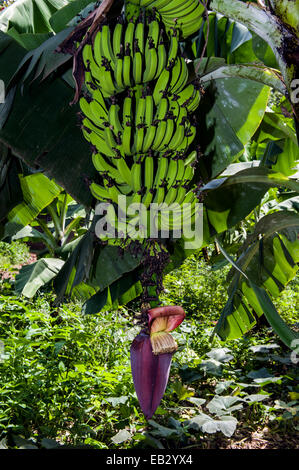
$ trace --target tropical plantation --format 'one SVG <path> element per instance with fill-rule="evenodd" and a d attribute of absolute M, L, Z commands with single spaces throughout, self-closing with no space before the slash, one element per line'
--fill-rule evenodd
<path fill-rule="evenodd" d="M 91 449 L 117 451 L 183 452 L 187 455 L 208 449 L 299 449 L 299 0 L 99 0 L 0 0 L 0 450 Z"/>

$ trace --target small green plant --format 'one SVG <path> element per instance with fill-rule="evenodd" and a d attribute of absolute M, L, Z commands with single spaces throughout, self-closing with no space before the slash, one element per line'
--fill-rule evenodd
<path fill-rule="evenodd" d="M 199 320 L 211 321 L 215 321 L 219 318 L 219 313 L 225 305 L 227 299 L 226 280 L 226 275 L 229 270 L 229 267 L 219 270 L 215 270 L 196 254 L 187 259 L 179 268 L 173 271 L 165 277 L 164 282 L 165 291 L 161 299 L 165 305 L 171 303 L 181 305 L 184 309 L 188 317 L 190 316 L 195 317 Z"/>
<path fill-rule="evenodd" d="M 76 203 L 67 193 L 63 191 L 47 206 L 38 215 L 31 223 L 20 230 L 13 236 L 13 240 L 24 240 L 33 243 L 37 243 L 42 245 L 42 249 L 37 251 L 39 255 L 50 255 L 65 258 L 72 249 L 76 240 L 86 232 L 88 223 L 87 219 L 87 215 L 82 205 Z"/>
<path fill-rule="evenodd" d="M 4 242 L 0 242 L 0 267 L 7 267 L 11 265 L 16 265 L 21 264 L 25 262 L 29 259 L 29 250 L 28 246 L 24 243 L 19 241 L 14 241 L 16 242 L 8 243 Z"/>

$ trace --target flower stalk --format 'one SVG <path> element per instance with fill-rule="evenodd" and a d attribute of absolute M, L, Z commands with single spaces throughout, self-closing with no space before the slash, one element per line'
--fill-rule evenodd
<path fill-rule="evenodd" d="M 131 358 L 131 367 L 134 385 L 139 402 L 146 419 L 150 419 L 152 417 L 160 403 L 165 391 L 168 381 L 172 357 L 178 346 L 175 340 L 170 333 L 175 328 L 185 319 L 185 312 L 181 307 L 175 306 L 167 306 L 165 307 L 157 307 L 147 311 L 148 319 L 148 328 L 149 334 L 143 330 L 133 341 L 130 352 Z"/>

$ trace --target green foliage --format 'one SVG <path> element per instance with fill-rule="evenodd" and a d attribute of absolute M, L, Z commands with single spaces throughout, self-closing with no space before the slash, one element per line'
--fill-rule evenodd
<path fill-rule="evenodd" d="M 133 386 L 131 382 L 127 345 L 129 338 L 126 319 L 119 314 L 104 314 L 98 317 L 82 317 L 80 313 L 81 306 L 73 304 L 57 310 L 51 308 L 51 296 L 42 296 L 34 303 L 20 302 L 14 297 L 0 296 L 1 310 L 0 333 L 5 349 L 4 360 L 0 367 L 1 382 L 3 386 L 0 393 L 1 410 L 0 427 L 7 432 L 21 434 L 26 438 L 30 436 L 53 438 L 58 436 L 65 441 L 69 432 L 71 442 L 75 443 L 78 438 L 82 439 L 97 436 L 99 441 L 106 439 L 113 434 L 112 428 L 126 424 L 128 415 L 133 411 L 132 406 L 137 404 L 133 396 Z M 112 405 L 107 399 L 122 395 L 130 396 L 131 408 Z M 124 408 L 122 419 L 119 413 L 119 408 Z"/>
<path fill-rule="evenodd" d="M 17 265 L 26 262 L 29 258 L 29 251 L 28 247 L 25 243 L 19 242 L 8 243 L 4 242 L 0 242 L 0 268 L 7 266 L 13 265 Z"/>
<path fill-rule="evenodd" d="M 280 294 L 279 298 L 274 300 L 274 303 L 276 307 L 278 312 L 281 316 L 286 322 L 293 323 L 298 322 L 299 302 L 299 276 L 298 276 L 292 280 L 285 290 Z"/>
<path fill-rule="evenodd" d="M 0 436 L 9 446 L 20 447 L 26 446 L 89 445 L 96 448 L 183 448 L 192 445 L 203 448 L 207 439 L 212 440 L 214 432 L 218 438 L 232 437 L 238 428 L 253 430 L 258 426 L 269 426 L 273 432 L 284 432 L 291 436 L 298 420 L 298 389 L 296 385 L 296 370 L 285 350 L 273 341 L 273 335 L 269 329 L 230 342 L 228 346 L 218 339 L 211 345 L 212 322 L 200 322 L 195 318 L 186 320 L 174 334 L 180 348 L 174 357 L 170 381 L 164 398 L 157 412 L 155 419 L 146 424 L 139 408 L 131 378 L 129 360 L 129 345 L 136 332 L 130 325 L 130 316 L 125 310 L 102 313 L 97 316 L 81 316 L 79 304 L 70 304 L 58 309 L 52 308 L 52 296 L 41 296 L 34 302 L 20 302 L 3 289 L 6 294 L 0 296 L 0 337 L 4 344 L 4 352 L 0 366 Z"/>
<path fill-rule="evenodd" d="M 165 277 L 164 282 L 165 292 L 161 298 L 164 305 L 171 304 L 176 304 L 182 306 L 185 310 L 188 317 L 193 317 L 202 321 L 214 321 L 218 319 L 219 313 L 225 305 L 227 296 L 225 278 L 229 268 L 215 271 L 201 258 L 197 255 L 193 255 L 187 259 L 179 268 L 173 271 Z"/>
<path fill-rule="evenodd" d="M 33 300 L 20 300 L 12 294 L 13 281 L 2 281 L 0 297 L 0 339 L 4 344 L 0 362 L 0 437 L 10 447 L 54 447 L 58 445 L 87 445 L 97 448 L 182 448 L 190 446 L 205 447 L 207 440 L 232 438 L 238 430 L 256 430 L 256 426 L 267 426 L 272 432 L 293 435 L 298 424 L 298 394 L 296 365 L 290 361 L 290 353 L 278 341 L 269 328 L 254 330 L 243 337 L 226 343 L 217 338 L 211 343 L 213 326 L 226 299 L 225 273 L 228 269 L 213 271 L 197 254 L 187 259 L 183 265 L 166 277 L 163 304 L 183 303 L 188 317 L 173 334 L 179 345 L 179 350 L 174 356 L 170 379 L 164 398 L 153 420 L 146 424 L 139 407 L 132 382 L 129 358 L 129 347 L 139 328 L 133 326 L 131 309 L 113 310 L 94 315 L 81 315 L 81 303 L 69 303 L 60 308 L 54 307 L 52 294 L 41 294 Z M 295 321 L 299 300 L 298 280 L 293 280 L 275 304 L 287 322 Z"/>

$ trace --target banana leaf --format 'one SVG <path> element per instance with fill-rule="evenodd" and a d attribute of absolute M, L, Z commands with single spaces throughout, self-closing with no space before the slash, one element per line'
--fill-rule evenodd
<path fill-rule="evenodd" d="M 28 298 L 32 298 L 38 290 L 39 288 L 44 286 L 50 282 L 57 274 L 60 270 L 64 264 L 64 261 L 56 258 L 42 258 L 32 264 L 23 266 L 19 272 L 16 277 L 15 286 L 15 290 L 18 295 L 23 295 Z"/>
<path fill-rule="evenodd" d="M 245 241 L 238 254 L 238 259 L 234 262 L 229 258 L 233 266 L 228 277 L 231 281 L 229 292 L 229 299 L 214 330 L 222 339 L 232 339 L 240 337 L 254 326 L 258 317 L 264 314 L 271 325 L 284 343 L 290 346 L 295 334 L 283 321 L 276 311 L 270 297 L 277 297 L 290 281 L 295 277 L 299 267 L 299 219 L 297 214 L 283 211 L 265 215 L 257 224 L 254 233 Z"/>

